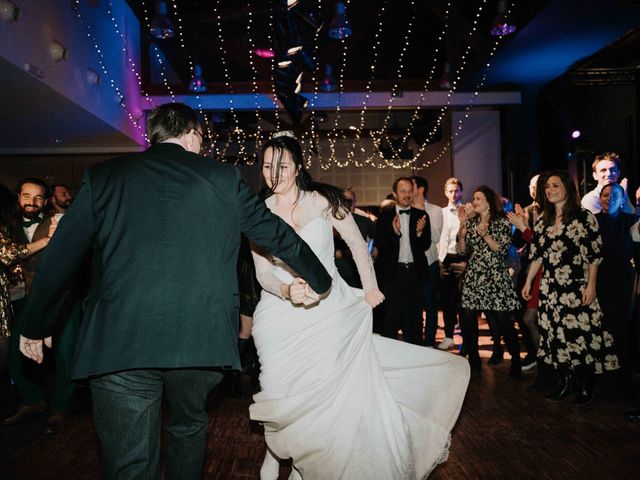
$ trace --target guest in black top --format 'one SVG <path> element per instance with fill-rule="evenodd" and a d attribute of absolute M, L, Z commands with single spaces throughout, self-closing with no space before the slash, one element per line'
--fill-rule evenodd
<path fill-rule="evenodd" d="M 596 215 L 603 244 L 603 261 L 598 270 L 597 287 L 597 297 L 603 311 L 604 316 L 603 321 L 605 329 L 610 332 L 614 340 L 614 345 L 618 352 L 621 366 L 625 368 L 629 333 L 634 282 L 634 272 L 631 261 L 633 257 L 633 242 L 630 231 L 632 226 L 638 219 L 635 215 L 623 212 L 625 193 L 622 187 L 618 183 L 605 185 L 600 192 L 600 199 L 602 206 L 602 211 Z"/>

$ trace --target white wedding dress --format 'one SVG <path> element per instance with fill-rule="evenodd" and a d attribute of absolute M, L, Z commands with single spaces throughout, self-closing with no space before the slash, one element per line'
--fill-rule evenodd
<path fill-rule="evenodd" d="M 349 287 L 338 274 L 334 262 L 333 227 L 337 230 L 350 247 L 366 292 L 376 287 L 374 271 L 366 246 L 351 216 L 337 221 L 327 210 L 327 201 L 317 193 L 304 193 L 294 211 L 296 231 L 309 245 L 333 277 L 330 294 L 311 307 L 295 306 L 280 297 L 280 283 L 289 283 L 297 275 L 276 259 L 254 253 L 258 278 L 264 289 L 254 315 L 253 335 L 261 363 L 261 392 L 255 395 L 249 416 L 264 424 L 266 442 L 270 450 L 281 459 L 291 458 L 304 480 L 397 480 L 426 478 L 436 465 L 446 460 L 450 441 L 450 433 L 460 412 L 469 379 L 468 361 L 458 356 L 385 338 L 372 334 L 372 308 L 365 302 L 363 291 Z M 275 199 L 270 196 L 266 204 L 273 210 Z"/>

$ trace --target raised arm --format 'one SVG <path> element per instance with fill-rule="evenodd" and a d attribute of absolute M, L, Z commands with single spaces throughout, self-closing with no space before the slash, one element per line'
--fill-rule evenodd
<path fill-rule="evenodd" d="M 242 179 L 238 170 L 236 168 L 237 193 L 241 224 L 240 229 L 248 238 L 261 247 L 280 258 L 298 273 L 310 286 L 316 293 L 324 293 L 330 289 L 332 280 L 325 268 L 307 244 L 299 237 L 295 233 L 291 227 L 278 217 L 271 213 L 263 202 L 253 193 Z"/>

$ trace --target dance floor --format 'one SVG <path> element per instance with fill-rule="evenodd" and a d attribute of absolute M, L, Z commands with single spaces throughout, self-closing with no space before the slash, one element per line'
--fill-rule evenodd
<path fill-rule="evenodd" d="M 509 360 L 495 367 L 486 367 L 486 359 L 490 353 L 489 345 L 484 345 L 482 373 L 473 375 L 461 417 L 455 429 L 448 462 L 438 467 L 430 478 L 434 480 L 487 479 L 600 479 L 640 479 L 640 423 L 624 422 L 623 414 L 627 404 L 619 400 L 605 399 L 601 393 L 590 406 L 573 408 L 569 400 L 557 403 L 548 402 L 542 395 L 528 392 L 525 387 L 532 382 L 534 371 L 526 372 L 521 379 L 513 380 L 508 377 Z M 86 392 L 79 394 L 81 401 L 62 432 L 49 436 L 42 433 L 46 420 L 46 413 L 21 425 L 0 428 L 0 478 L 10 480 L 38 480 L 61 479 L 88 480 L 101 478 L 99 449 L 89 410 Z M 222 390 L 216 390 L 209 401 L 209 431 L 205 478 L 224 480 L 257 479 L 259 468 L 265 449 L 260 426 L 249 421 L 248 414 L 249 397 L 229 399 Z M 9 413 L 16 399 L 12 387 L 4 386 L 0 392 L 3 415 Z M 290 464 L 282 464 L 280 479 L 287 479 Z"/>

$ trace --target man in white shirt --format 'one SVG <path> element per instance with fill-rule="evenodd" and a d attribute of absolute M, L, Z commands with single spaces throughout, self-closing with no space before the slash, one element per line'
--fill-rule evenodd
<path fill-rule="evenodd" d="M 460 293 L 460 278 L 465 266 L 465 258 L 459 255 L 456 249 L 457 237 L 460 224 L 456 209 L 462 205 L 463 185 L 459 179 L 452 177 L 445 182 L 444 191 L 448 201 L 448 205 L 442 209 L 443 222 L 438 249 L 438 255 L 440 271 L 440 294 L 445 329 L 445 338 L 437 347 L 443 351 L 455 346 L 453 338 L 455 326 L 458 321 L 458 305 Z"/>
<path fill-rule="evenodd" d="M 430 245 L 425 254 L 427 261 L 429 272 L 429 279 L 424 284 L 424 302 L 426 313 L 425 334 L 424 345 L 432 348 L 435 344 L 435 340 L 438 324 L 438 309 L 437 300 L 439 273 L 438 252 L 437 250 L 443 223 L 442 209 L 436 205 L 431 204 L 427 201 L 428 187 L 428 182 L 424 177 L 418 176 L 413 176 L 414 190 L 412 206 L 418 209 L 426 211 L 430 221 L 431 241 Z"/>
<path fill-rule="evenodd" d="M 612 152 L 608 152 L 597 156 L 592 164 L 593 177 L 598 183 L 594 189 L 586 193 L 582 198 L 581 203 L 584 208 L 589 210 L 594 214 L 599 213 L 602 209 L 600 201 L 600 192 L 605 185 L 612 183 L 617 183 L 620 176 L 620 163 L 619 154 Z M 634 213 L 634 208 L 627 194 L 627 200 L 625 203 L 623 211 L 627 213 Z M 628 180 L 625 178 L 620 181 L 626 195 Z M 640 188 L 635 192 L 636 202 L 640 201 Z"/>

